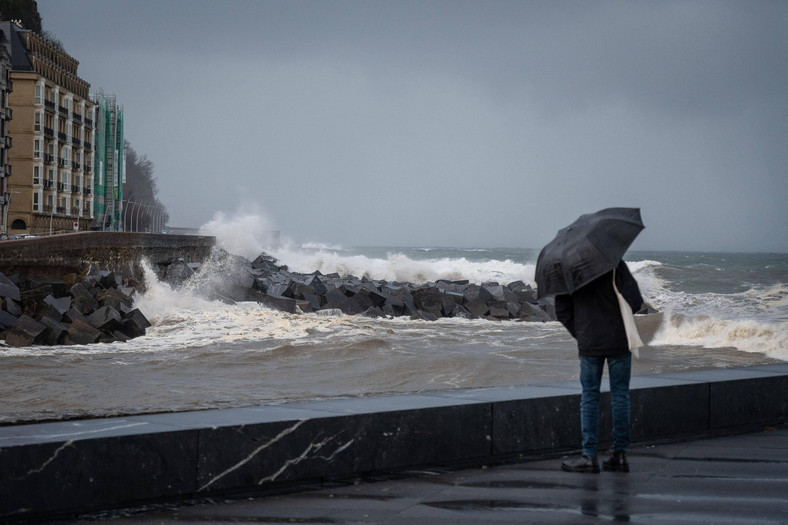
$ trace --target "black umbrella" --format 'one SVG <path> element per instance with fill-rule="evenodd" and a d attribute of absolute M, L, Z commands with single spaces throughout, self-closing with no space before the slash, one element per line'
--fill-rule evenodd
<path fill-rule="evenodd" d="M 554 239 L 543 248 L 538 257 L 535 273 L 538 297 L 541 298 L 553 295 L 571 293 L 600 276 L 614 269 L 638 234 L 644 228 L 638 208 L 608 208 L 597 212 L 581 216 L 569 226 L 560 230 Z"/>

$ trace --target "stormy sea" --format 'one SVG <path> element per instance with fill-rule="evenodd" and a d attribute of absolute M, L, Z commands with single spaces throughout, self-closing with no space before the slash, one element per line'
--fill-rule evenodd
<path fill-rule="evenodd" d="M 560 324 L 442 318 L 434 321 L 337 315 L 281 313 L 252 302 L 232 304 L 208 300 L 187 283 L 177 289 L 158 281 L 151 270 L 146 277 L 147 291 L 135 301 L 152 323 L 146 335 L 123 343 L 71 346 L 14 348 L 0 347 L 0 424 L 48 420 L 287 403 L 298 400 L 551 382 L 578 379 L 576 344 Z M 625 257 L 647 302 L 660 313 L 637 317 L 646 346 L 632 363 L 634 375 L 788 362 L 788 254 L 665 252 L 629 251 Z M 331 273 L 418 283 L 444 279 L 507 283 L 520 280 L 533 284 L 538 248 L 356 247 L 315 244 L 288 244 L 271 248 L 245 238 L 220 233 L 217 243 L 228 251 L 252 259 L 264 250 L 294 271 Z M 205 265 L 199 273 L 221 271 Z"/>

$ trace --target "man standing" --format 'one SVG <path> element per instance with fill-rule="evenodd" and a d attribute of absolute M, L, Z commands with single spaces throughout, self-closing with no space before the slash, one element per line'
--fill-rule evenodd
<path fill-rule="evenodd" d="M 634 312 L 641 310 L 643 300 L 636 282 L 622 259 L 616 269 L 605 274 L 569 294 L 556 295 L 555 306 L 557 318 L 577 341 L 580 361 L 582 454 L 580 458 L 564 461 L 561 470 L 573 472 L 589 472 L 598 473 L 600 469 L 597 457 L 598 439 L 600 386 L 605 360 L 608 364 L 613 420 L 612 434 L 613 442 L 613 454 L 601 464 L 605 470 L 629 472 L 629 466 L 626 455 L 629 444 L 630 422 L 629 386 L 631 373 L 631 354 L 618 300 L 614 288 L 614 283 Z"/>

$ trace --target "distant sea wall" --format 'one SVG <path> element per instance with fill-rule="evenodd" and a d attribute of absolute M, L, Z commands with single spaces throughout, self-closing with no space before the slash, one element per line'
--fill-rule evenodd
<path fill-rule="evenodd" d="M 567 453 L 580 447 L 579 383 L 571 382 L 316 401 L 268 406 L 43 423 L 0 427 L 0 521 L 11 522 L 75 516 L 86 512 L 184 500 L 306 488 L 365 475 L 384 475 L 408 469 L 480 465 Z M 696 371 L 633 377 L 631 386 L 632 442 L 637 443 L 676 441 L 699 437 L 747 432 L 788 422 L 788 363 L 743 368 Z M 601 445 L 610 444 L 609 392 L 602 393 Z M 636 470 L 638 450 L 632 450 L 631 461 Z"/>
<path fill-rule="evenodd" d="M 91 231 L 0 242 L 0 272 L 9 275 L 18 274 L 25 277 L 57 277 L 71 273 L 80 273 L 91 267 L 113 271 L 124 276 L 141 278 L 140 263 L 143 257 L 154 263 L 166 263 L 174 259 L 182 258 L 189 261 L 203 261 L 208 257 L 215 243 L 215 238 L 207 236 L 153 234 L 129 232 L 97 232 Z"/>

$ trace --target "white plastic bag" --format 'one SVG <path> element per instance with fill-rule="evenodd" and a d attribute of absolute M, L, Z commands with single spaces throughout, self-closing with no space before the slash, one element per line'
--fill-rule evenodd
<path fill-rule="evenodd" d="M 619 291 L 615 282 L 615 269 L 613 275 L 613 282 L 614 290 L 618 299 L 621 313 L 628 340 L 628 346 L 632 354 L 637 358 L 639 358 L 639 348 L 645 345 L 644 344 L 641 339 L 635 322 L 631 307 Z"/>

